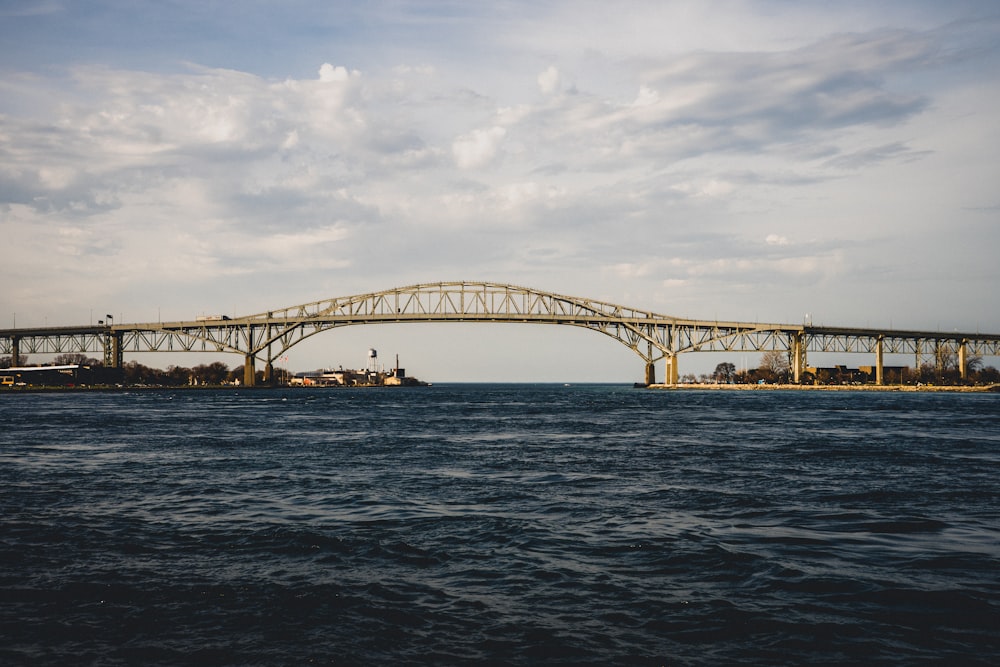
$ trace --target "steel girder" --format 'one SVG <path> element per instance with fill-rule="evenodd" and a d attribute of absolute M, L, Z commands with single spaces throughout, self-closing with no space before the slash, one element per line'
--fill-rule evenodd
<path fill-rule="evenodd" d="M 139 352 L 180 351 L 187 352 L 196 351 L 227 352 L 248 354 L 257 352 L 264 347 L 264 340 L 267 327 L 258 325 L 238 324 L 232 321 L 226 321 L 212 326 L 206 325 L 190 326 L 190 323 L 151 325 L 140 325 L 123 332 L 122 344 L 123 350 Z"/>
<path fill-rule="evenodd" d="M 0 354 L 13 354 L 14 342 L 17 341 L 19 354 L 58 354 L 100 352 L 104 350 L 106 338 L 110 332 L 93 330 L 79 331 L 70 331 L 63 327 L 61 332 L 46 333 L 45 330 L 34 330 L 24 333 L 11 333 L 19 330 L 10 330 L 0 333 Z"/>
<path fill-rule="evenodd" d="M 880 344 L 884 353 L 917 353 L 941 350 L 986 356 L 1000 356 L 1000 335 L 834 328 L 799 325 L 706 321 L 678 318 L 597 300 L 561 295 L 508 284 L 485 282 L 438 282 L 313 302 L 232 319 L 0 331 L 0 354 L 11 354 L 16 345 L 19 354 L 83 352 L 104 352 L 107 360 L 114 357 L 110 351 L 117 341 L 117 358 L 122 352 L 197 351 L 240 353 L 251 359 L 265 353 L 268 363 L 311 335 L 337 327 L 362 324 L 428 322 L 475 322 L 561 324 L 587 328 L 614 338 L 649 363 L 684 352 L 697 351 L 732 351 L 755 352 L 774 350 L 792 351 L 797 337 L 802 351 L 875 353 Z"/>
<path fill-rule="evenodd" d="M 884 354 L 918 354 L 938 350 L 955 352 L 964 347 L 967 353 L 980 356 L 1000 356 L 1000 336 L 991 334 L 982 334 L 905 331 L 884 331 L 813 328 L 807 327 L 805 331 L 809 342 L 808 350 L 820 352 L 875 353 L 880 343 Z"/>

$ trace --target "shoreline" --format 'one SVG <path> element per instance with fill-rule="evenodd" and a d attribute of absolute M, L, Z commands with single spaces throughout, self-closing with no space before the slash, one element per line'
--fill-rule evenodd
<path fill-rule="evenodd" d="M 990 393 L 1000 393 L 1000 385 L 963 386 L 957 385 L 818 385 L 774 384 L 755 385 L 751 384 L 726 384 L 685 383 L 676 385 L 658 384 L 651 384 L 644 388 L 655 390 L 712 390 L 735 391 L 858 391 L 881 392 L 913 392 Z"/>
<path fill-rule="evenodd" d="M 1000 384 L 970 386 L 948 385 L 841 385 L 749 384 L 682 383 L 671 385 L 657 383 L 649 385 L 634 383 L 633 387 L 637 389 L 693 391 L 779 391 L 886 392 L 919 393 L 933 392 L 942 393 L 1000 393 Z M 109 392 L 206 391 L 219 391 L 223 390 L 246 391 L 273 389 L 316 390 L 321 389 L 338 389 L 342 390 L 391 388 L 412 386 L 421 387 L 433 386 L 430 382 L 417 385 L 368 385 L 346 386 L 304 387 L 258 385 L 251 387 L 236 385 L 178 385 L 174 386 L 132 385 L 115 386 L 111 385 L 44 386 L 2 387 L 0 395 L 9 394 L 62 392 L 68 393 Z M 546 384 L 562 384 L 558 383 L 541 383 Z"/>
<path fill-rule="evenodd" d="M 75 392 L 85 393 L 92 392 L 117 392 L 121 393 L 136 392 L 179 391 L 222 391 L 226 390 L 241 391 L 250 391 L 276 389 L 311 390 L 338 390 L 427 387 L 433 384 L 420 382 L 420 384 L 405 384 L 395 385 L 385 384 L 377 385 L 321 386 L 303 387 L 288 385 L 256 385 L 252 386 L 212 384 L 194 385 L 124 385 L 120 386 L 106 385 L 47 386 L 43 385 L 33 385 L 18 387 L 3 387 L 0 391 L 0 395 L 24 393 Z"/>

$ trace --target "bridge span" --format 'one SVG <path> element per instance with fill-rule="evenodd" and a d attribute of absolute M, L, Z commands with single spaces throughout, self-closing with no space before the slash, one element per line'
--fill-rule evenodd
<path fill-rule="evenodd" d="M 273 362 L 301 341 L 326 330 L 351 325 L 426 322 L 475 322 L 553 324 L 587 328 L 616 339 L 645 361 L 645 383 L 655 383 L 655 363 L 664 360 L 666 385 L 679 382 L 678 358 L 681 353 L 704 351 L 760 352 L 774 350 L 788 352 L 793 382 L 800 382 L 806 367 L 807 352 L 868 353 L 875 356 L 876 382 L 883 385 L 884 354 L 912 354 L 918 362 L 923 354 L 956 354 L 961 375 L 965 378 L 969 356 L 1000 356 L 1000 334 L 917 331 L 684 319 L 593 299 L 562 295 L 529 288 L 494 282 L 438 282 L 328 299 L 240 317 L 204 317 L 188 321 L 125 324 L 108 322 L 93 326 L 0 329 L 0 354 L 13 356 L 15 366 L 20 355 L 100 352 L 107 367 L 122 367 L 125 352 L 225 352 L 244 356 L 244 385 L 253 386 L 257 361 L 265 364 L 265 379 L 272 379 Z"/>

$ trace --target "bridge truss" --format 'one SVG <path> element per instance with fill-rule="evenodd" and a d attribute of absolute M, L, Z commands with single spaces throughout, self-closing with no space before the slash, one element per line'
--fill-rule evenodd
<path fill-rule="evenodd" d="M 245 361 L 244 384 L 253 385 L 257 360 L 266 363 L 265 377 L 271 378 L 273 361 L 307 338 L 336 327 L 367 324 L 429 322 L 477 322 L 554 324 L 589 328 L 619 341 L 645 361 L 647 384 L 655 381 L 654 363 L 664 360 L 668 385 L 678 381 L 678 354 L 697 351 L 726 352 L 786 351 L 796 383 L 802 377 L 808 351 L 868 353 L 876 355 L 877 381 L 882 383 L 883 354 L 924 354 L 956 354 L 963 374 L 968 356 L 1000 356 L 1000 335 L 843 328 L 800 325 L 709 321 L 677 318 L 606 302 L 545 292 L 525 287 L 489 282 L 438 282 L 318 301 L 236 318 L 213 318 L 174 322 L 0 330 L 0 354 L 18 355 L 103 352 L 106 367 L 121 367 L 124 352 L 221 352 L 243 354 Z"/>

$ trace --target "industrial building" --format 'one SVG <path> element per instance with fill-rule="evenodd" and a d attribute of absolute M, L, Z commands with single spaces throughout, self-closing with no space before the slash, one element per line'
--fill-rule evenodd
<path fill-rule="evenodd" d="M 407 377 L 404 369 L 399 367 L 399 361 L 397 355 L 395 367 L 389 371 L 379 367 L 377 360 L 378 356 L 376 349 L 369 349 L 367 368 L 358 370 L 341 368 L 335 369 L 325 369 L 296 373 L 289 381 L 290 386 L 323 387 L 366 387 L 389 386 L 425 386 L 426 384 L 414 378 Z"/>
<path fill-rule="evenodd" d="M 0 387 L 39 386 L 66 386 L 107 385 L 121 382 L 123 376 L 122 369 L 110 368 L 99 366 L 94 367 L 77 364 L 17 367 L 0 369 Z"/>

